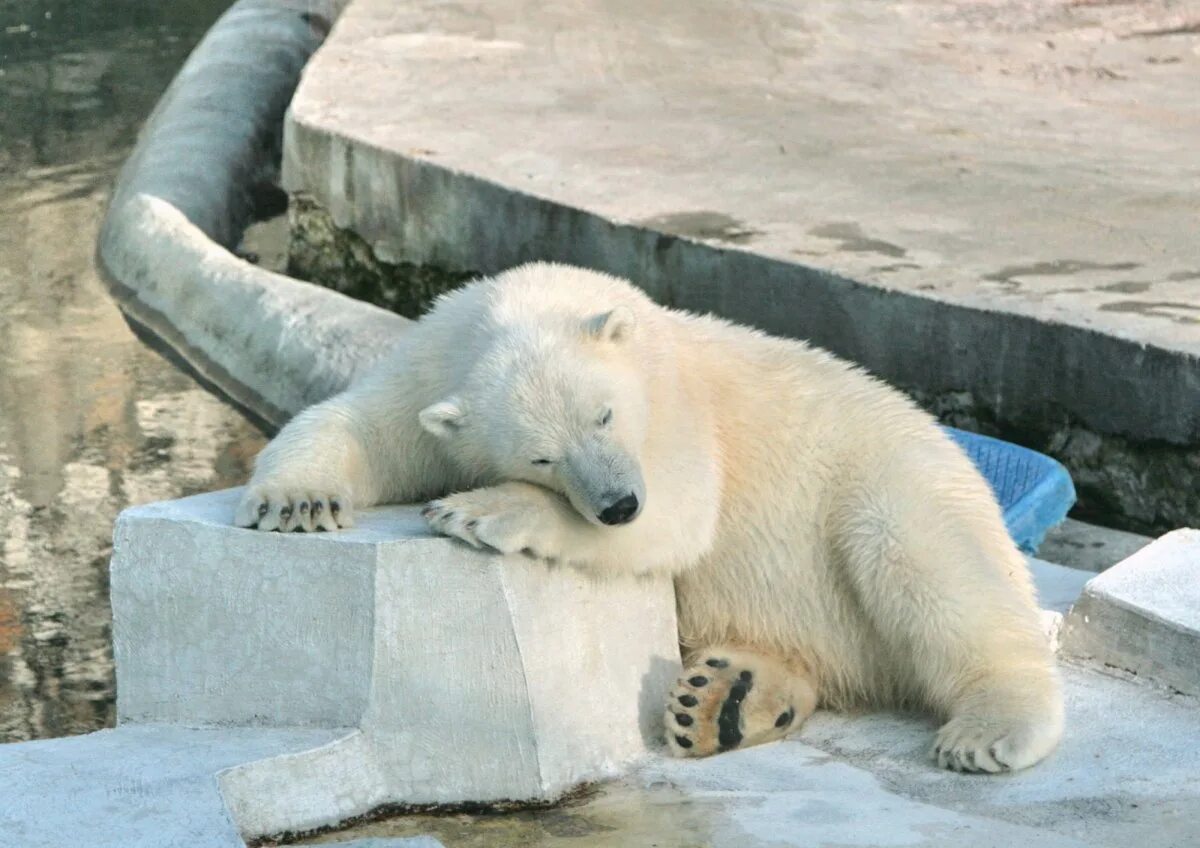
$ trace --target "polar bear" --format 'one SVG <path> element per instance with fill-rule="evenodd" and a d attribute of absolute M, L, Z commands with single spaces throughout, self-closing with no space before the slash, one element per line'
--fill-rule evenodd
<path fill-rule="evenodd" d="M 346 391 L 301 413 L 262 451 L 234 522 L 263 530 L 330 530 L 351 525 L 354 509 L 376 503 L 429 501 L 423 514 L 435 530 L 477 547 L 564 563 L 600 576 L 657 573 L 674 577 L 685 671 L 665 703 L 666 742 L 676 756 L 700 756 L 777 739 L 797 727 L 817 707 L 905 706 L 928 709 L 942 720 L 931 754 L 942 767 L 993 773 L 1029 767 L 1054 749 L 1064 724 L 1060 686 L 1024 560 L 1010 540 L 989 487 L 957 445 L 905 396 L 825 351 L 716 319 L 662 308 L 625 280 L 577 268 L 543 263 L 522 266 L 447 294 L 404 336 L 390 358 Z"/>

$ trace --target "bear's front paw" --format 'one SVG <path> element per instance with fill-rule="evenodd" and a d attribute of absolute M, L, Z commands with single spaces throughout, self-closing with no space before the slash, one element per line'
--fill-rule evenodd
<path fill-rule="evenodd" d="M 546 534 L 539 531 L 540 509 L 536 502 L 522 493 L 499 486 L 455 494 L 429 503 L 421 512 L 431 527 L 438 532 L 464 541 L 476 548 L 488 548 L 506 554 L 522 552 L 540 558 L 548 559 L 554 556 L 547 543 Z"/>
<path fill-rule="evenodd" d="M 236 509 L 234 522 L 236 526 L 267 531 L 277 530 L 281 532 L 309 532 L 347 528 L 353 526 L 353 510 L 350 497 L 345 492 L 332 492 L 328 490 L 264 485 L 247 487 Z"/>

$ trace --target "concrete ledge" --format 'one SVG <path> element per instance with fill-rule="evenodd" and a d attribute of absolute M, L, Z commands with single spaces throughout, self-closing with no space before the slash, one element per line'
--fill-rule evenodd
<path fill-rule="evenodd" d="M 429 534 L 415 506 L 364 510 L 353 530 L 317 535 L 262 533 L 230 526 L 238 489 L 126 510 L 118 523 L 112 568 L 115 644 L 121 719 L 192 724 L 353 727 L 360 729 L 322 748 L 240 766 L 221 776 L 221 790 L 243 834 L 252 836 L 327 826 L 385 804 L 553 800 L 582 782 L 618 775 L 659 743 L 662 697 L 680 670 L 673 587 L 666 578 L 597 582 L 569 569 L 551 569 L 521 557 L 499 558 Z"/>
<path fill-rule="evenodd" d="M 1126 560 L 1091 580 L 1063 623 L 1063 652 L 1143 675 L 1188 694 L 1200 695 L 1200 530 L 1181 530 L 1165 535 Z"/>

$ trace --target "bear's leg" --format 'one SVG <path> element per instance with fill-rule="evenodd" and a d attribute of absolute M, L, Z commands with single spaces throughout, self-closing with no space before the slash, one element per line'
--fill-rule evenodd
<path fill-rule="evenodd" d="M 235 525 L 267 531 L 329 531 L 352 526 L 355 509 L 383 502 L 405 502 L 447 484 L 442 468 L 431 458 L 430 443 L 419 422 L 414 379 L 400 351 L 381 366 L 381 370 L 345 392 L 301 412 L 284 427 L 255 460 L 255 470 L 235 511 Z"/>
<path fill-rule="evenodd" d="M 961 516 L 954 526 L 918 511 L 892 521 L 879 510 L 861 509 L 842 538 L 844 565 L 876 633 L 909 661 L 893 684 L 909 690 L 945 719 L 931 754 L 940 766 L 960 771 L 996 772 L 1026 768 L 1044 758 L 1057 744 L 1063 728 L 1062 696 L 1054 659 L 1042 630 L 1025 564 L 1001 525 L 979 527 L 972 515 Z M 913 509 L 924 501 L 914 496 Z"/>
<path fill-rule="evenodd" d="M 669 696 L 665 712 L 666 738 L 671 754 L 680 757 L 698 757 L 780 739 L 799 726 L 814 710 L 818 696 L 811 677 L 801 665 L 750 650 L 725 645 L 712 647 L 695 653 Z"/>

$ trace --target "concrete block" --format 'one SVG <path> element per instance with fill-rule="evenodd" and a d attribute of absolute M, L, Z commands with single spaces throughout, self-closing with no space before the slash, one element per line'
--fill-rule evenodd
<path fill-rule="evenodd" d="M 364 510 L 355 529 L 334 534 L 266 534 L 230 526 L 238 489 L 126 510 L 118 522 L 111 575 L 120 720 L 198 724 L 343 727 L 348 735 L 321 748 L 234 767 L 220 776 L 221 791 L 243 834 L 256 835 L 323 826 L 383 804 L 554 799 L 579 783 L 618 774 L 656 744 L 662 697 L 679 669 L 673 587 L 668 579 L 597 580 L 518 557 L 495 557 L 429 533 L 415 506 Z"/>
<path fill-rule="evenodd" d="M 1150 677 L 1186 693 L 1200 695 L 1200 530 L 1184 529 L 1167 534 L 1124 561 L 1089 581 L 1064 622 L 1062 641 L 1064 652 Z"/>

